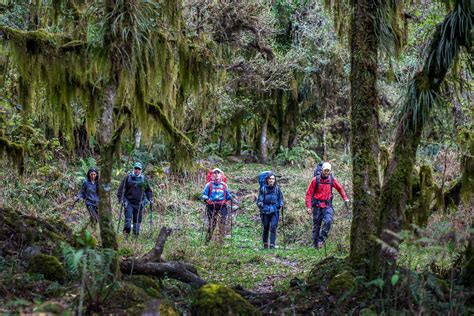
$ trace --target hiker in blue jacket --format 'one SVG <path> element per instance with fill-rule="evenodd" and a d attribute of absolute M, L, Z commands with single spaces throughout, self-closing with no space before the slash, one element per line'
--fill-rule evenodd
<path fill-rule="evenodd" d="M 228 212 L 226 203 L 232 199 L 231 195 L 227 188 L 226 183 L 222 179 L 222 172 L 219 168 L 212 169 L 212 176 L 211 181 L 208 182 L 205 187 L 202 194 L 202 200 L 206 202 L 207 206 L 208 230 L 207 228 L 206 243 L 207 243 L 211 240 L 213 232 L 217 224 L 219 218 L 219 236 L 222 237 L 225 235 L 225 225 Z"/>
<path fill-rule="evenodd" d="M 75 203 L 81 200 L 85 200 L 86 207 L 89 213 L 93 227 L 97 224 L 99 220 L 98 209 L 99 199 L 98 188 L 99 174 L 97 168 L 90 168 L 87 173 L 87 176 L 83 183 L 81 190 L 76 198 Z"/>
<path fill-rule="evenodd" d="M 263 232 L 262 236 L 264 249 L 271 248 L 275 248 L 276 234 L 279 218 L 279 211 L 282 207 L 284 202 L 282 193 L 279 187 L 276 183 L 276 178 L 273 173 L 269 173 L 265 179 L 265 184 L 261 187 L 257 201 L 257 205 L 260 210 L 260 214 L 263 227 Z M 270 245 L 268 242 L 269 232 L 270 234 Z"/>

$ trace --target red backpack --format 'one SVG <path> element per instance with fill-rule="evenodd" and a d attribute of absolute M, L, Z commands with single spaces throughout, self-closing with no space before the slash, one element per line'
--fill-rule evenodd
<path fill-rule="evenodd" d="M 206 183 L 207 183 L 211 182 L 213 173 L 212 170 L 209 170 L 206 177 Z M 221 181 L 224 183 L 226 183 L 226 177 L 224 173 L 225 172 L 221 172 L 222 176 L 221 177 Z"/>

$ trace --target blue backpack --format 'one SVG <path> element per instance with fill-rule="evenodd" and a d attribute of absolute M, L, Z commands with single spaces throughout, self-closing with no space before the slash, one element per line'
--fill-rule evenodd
<path fill-rule="evenodd" d="M 273 172 L 271 171 L 264 171 L 258 175 L 259 187 L 259 191 L 263 190 L 262 189 L 262 187 L 264 187 L 266 183 L 265 182 L 267 176 Z"/>
<path fill-rule="evenodd" d="M 313 173 L 313 177 L 317 177 L 321 175 L 322 173 L 322 167 L 324 163 L 324 161 L 321 161 L 316 167 Z"/>

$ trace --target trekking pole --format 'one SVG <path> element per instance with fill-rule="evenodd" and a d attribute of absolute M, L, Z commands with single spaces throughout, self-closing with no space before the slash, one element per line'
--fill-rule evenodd
<path fill-rule="evenodd" d="M 233 208 L 233 200 L 231 195 L 231 202 L 230 219 L 230 231 L 231 243 L 233 240 L 233 236 L 232 232 L 233 228 L 233 214 L 232 216 Z"/>
<path fill-rule="evenodd" d="M 153 208 L 153 204 L 154 203 L 150 202 L 149 213 L 149 223 L 150 233 L 150 237 L 154 236 L 153 235 L 153 217 L 152 212 Z"/>

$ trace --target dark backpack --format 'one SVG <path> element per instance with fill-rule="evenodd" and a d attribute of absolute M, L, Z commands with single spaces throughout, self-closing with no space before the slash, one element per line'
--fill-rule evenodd
<path fill-rule="evenodd" d="M 263 193 L 265 197 L 266 192 L 265 187 L 266 183 L 265 181 L 268 176 L 274 172 L 270 171 L 264 171 L 258 175 L 259 187 L 259 192 L 263 192 Z M 276 192 L 277 196 L 279 196 L 280 190 L 279 186 L 277 185 L 275 185 Z"/>

